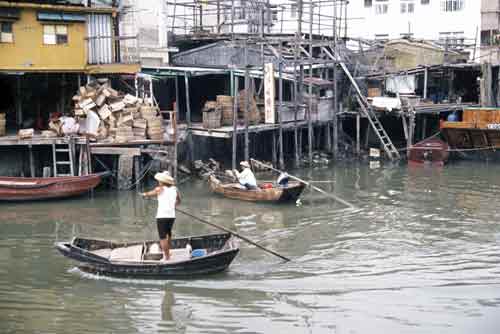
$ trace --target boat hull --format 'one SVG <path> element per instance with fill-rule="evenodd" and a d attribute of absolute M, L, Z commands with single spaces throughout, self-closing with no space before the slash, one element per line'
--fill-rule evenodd
<path fill-rule="evenodd" d="M 449 147 L 447 143 L 437 138 L 430 138 L 417 143 L 411 147 L 408 151 L 408 160 L 409 164 L 417 165 L 421 165 L 442 166 L 448 161 L 449 157 Z"/>
<path fill-rule="evenodd" d="M 451 158 L 458 160 L 491 160 L 500 161 L 500 130 L 496 129 L 478 128 L 443 128 L 441 131 L 452 150 Z"/>
<path fill-rule="evenodd" d="M 298 182 L 290 182 L 287 187 L 277 187 L 265 189 L 253 190 L 247 190 L 238 188 L 236 184 L 224 184 L 212 175 L 209 179 L 209 184 L 210 188 L 213 192 L 228 198 L 246 201 L 257 202 L 271 202 L 278 203 L 295 202 L 300 196 L 305 187 L 305 184 Z"/>
<path fill-rule="evenodd" d="M 0 201 L 31 201 L 57 199 L 82 195 L 95 188 L 101 181 L 103 174 L 91 174 L 86 176 L 43 178 L 28 178 L 6 177 L 0 177 Z"/>
<path fill-rule="evenodd" d="M 214 235 L 176 239 L 172 240 L 172 247 L 185 245 L 189 240 L 197 247 L 205 246 L 210 247 L 211 242 L 219 243 L 224 241 L 224 246 L 218 251 L 213 252 L 205 256 L 177 262 L 142 262 L 112 261 L 96 255 L 89 251 L 76 246 L 72 243 L 64 242 L 60 242 L 55 244 L 56 249 L 65 256 L 81 263 L 78 266 L 82 271 L 114 277 L 146 279 L 165 279 L 179 277 L 189 277 L 212 274 L 225 271 L 237 255 L 239 251 L 238 247 L 234 246 L 234 241 L 229 233 L 228 234 Z"/>

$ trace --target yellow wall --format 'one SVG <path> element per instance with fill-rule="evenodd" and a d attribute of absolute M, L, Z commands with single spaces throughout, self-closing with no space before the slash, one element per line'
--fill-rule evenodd
<path fill-rule="evenodd" d="M 36 15 L 36 10 L 24 8 L 21 11 L 21 18 L 13 22 L 13 43 L 0 43 L 0 70 L 33 71 L 84 71 L 86 64 L 86 26 L 85 22 L 68 23 L 68 43 L 60 45 L 47 45 L 43 44 L 43 22 L 37 20 Z"/>

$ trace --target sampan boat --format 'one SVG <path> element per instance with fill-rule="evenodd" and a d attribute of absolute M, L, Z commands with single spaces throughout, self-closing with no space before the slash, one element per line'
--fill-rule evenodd
<path fill-rule="evenodd" d="M 414 164 L 427 164 L 435 166 L 443 166 L 447 161 L 449 157 L 449 147 L 447 143 L 443 141 L 438 138 L 427 138 L 415 144 L 409 148 L 408 155 L 408 159 L 409 163 Z"/>
<path fill-rule="evenodd" d="M 0 201 L 19 201 L 42 200 L 69 197 L 81 195 L 95 188 L 108 173 L 97 173 L 83 176 L 72 176 L 54 177 L 40 178 L 18 177 L 0 177 Z"/>
<path fill-rule="evenodd" d="M 56 249 L 67 257 L 80 262 L 78 266 L 82 271 L 116 277 L 131 278 L 160 278 L 189 277 L 216 273 L 226 270 L 240 250 L 236 241 L 231 233 L 224 233 L 172 239 L 170 252 L 171 258 L 167 261 L 162 261 L 162 254 L 157 241 L 126 243 L 120 243 L 109 241 L 80 238 L 75 238 L 70 242 L 59 242 L 55 244 Z M 187 247 L 188 243 L 191 245 L 192 251 Z"/>
<path fill-rule="evenodd" d="M 208 180 L 210 188 L 213 192 L 228 198 L 247 201 L 264 202 L 295 202 L 300 196 L 306 185 L 304 183 L 293 181 L 289 182 L 287 186 L 277 186 L 273 184 L 271 187 L 261 187 L 256 190 L 252 190 L 242 189 L 238 183 L 224 183 L 215 176 L 211 175 Z"/>

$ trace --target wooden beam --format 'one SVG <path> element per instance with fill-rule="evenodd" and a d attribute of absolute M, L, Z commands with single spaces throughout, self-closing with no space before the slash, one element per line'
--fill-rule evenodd
<path fill-rule="evenodd" d="M 118 147 L 92 147 L 91 145 L 91 153 L 97 155 L 121 155 L 136 156 L 140 156 L 141 154 L 141 150 L 140 148 Z"/>

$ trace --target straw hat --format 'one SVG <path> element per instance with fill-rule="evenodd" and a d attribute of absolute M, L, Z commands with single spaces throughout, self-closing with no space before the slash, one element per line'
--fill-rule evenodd
<path fill-rule="evenodd" d="M 250 168 L 250 164 L 246 161 L 241 161 L 240 164 L 240 166 L 248 168 Z"/>
<path fill-rule="evenodd" d="M 175 183 L 174 179 L 170 176 L 169 172 L 165 171 L 164 172 L 158 173 L 155 174 L 154 178 L 158 181 L 162 183 L 173 185 L 175 184 Z"/>

